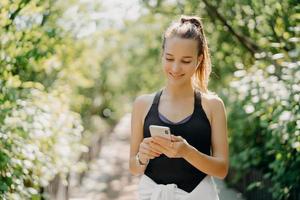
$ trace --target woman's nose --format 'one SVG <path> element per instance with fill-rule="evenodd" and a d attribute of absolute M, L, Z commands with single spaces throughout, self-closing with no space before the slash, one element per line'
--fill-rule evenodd
<path fill-rule="evenodd" d="M 175 72 L 181 71 L 180 70 L 180 64 L 176 62 L 174 62 L 172 66 L 172 71 Z"/>

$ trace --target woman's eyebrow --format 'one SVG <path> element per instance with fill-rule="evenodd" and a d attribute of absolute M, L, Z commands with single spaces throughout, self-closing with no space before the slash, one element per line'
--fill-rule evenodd
<path fill-rule="evenodd" d="M 192 56 L 183 56 L 183 58 L 192 58 Z M 168 53 L 165 54 L 167 55 L 174 56 L 172 54 Z"/>

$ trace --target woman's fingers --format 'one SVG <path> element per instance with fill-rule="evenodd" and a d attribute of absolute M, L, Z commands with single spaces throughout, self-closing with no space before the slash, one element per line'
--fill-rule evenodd
<path fill-rule="evenodd" d="M 160 155 L 161 154 L 158 154 L 150 150 L 146 149 L 142 148 L 144 149 L 140 149 L 140 152 L 148 155 L 152 157 L 156 157 Z"/>
<path fill-rule="evenodd" d="M 155 157 L 159 157 L 160 155 L 161 154 L 156 154 L 152 153 L 147 150 L 143 149 L 141 149 L 140 152 L 141 153 L 145 155 L 148 159 L 154 159 Z"/>
<path fill-rule="evenodd" d="M 140 148 L 140 151 L 151 156 L 155 156 L 156 157 L 160 155 L 161 153 L 157 151 L 156 151 L 153 149 L 148 145 L 142 144 Z"/>
<path fill-rule="evenodd" d="M 182 137 L 180 136 L 171 135 L 171 140 L 174 142 L 181 141 L 182 139 Z"/>
<path fill-rule="evenodd" d="M 142 156 L 148 160 L 153 159 L 156 157 L 148 154 L 149 153 L 144 153 L 140 152 L 140 157 L 142 157 Z"/>
<path fill-rule="evenodd" d="M 169 146 L 170 148 L 172 141 L 169 139 L 168 139 L 161 137 L 154 137 L 153 139 L 155 143 L 157 143 L 165 147 Z"/>
<path fill-rule="evenodd" d="M 169 150 L 167 149 L 163 146 L 158 143 L 157 143 L 153 141 L 153 142 L 150 143 L 151 148 L 156 150 L 157 151 L 164 153 Z"/>
<path fill-rule="evenodd" d="M 150 142 L 146 144 L 142 143 L 141 146 L 143 148 L 144 148 L 149 151 L 155 154 L 161 154 L 161 152 L 157 151 L 156 150 L 151 148 L 150 143 Z"/>
<path fill-rule="evenodd" d="M 154 139 L 151 137 L 146 137 L 148 138 L 144 138 L 143 142 L 147 144 L 148 144 Z"/>

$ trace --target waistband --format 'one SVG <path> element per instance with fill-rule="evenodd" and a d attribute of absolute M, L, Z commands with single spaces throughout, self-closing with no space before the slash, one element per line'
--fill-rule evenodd
<path fill-rule="evenodd" d="M 150 178 L 147 175 L 143 174 L 139 182 L 138 186 L 138 190 L 139 200 L 199 200 L 199 197 L 204 200 L 219 200 L 217 189 L 212 177 L 208 175 L 199 183 L 193 191 L 189 193 L 179 188 L 178 188 L 176 184 L 157 184 Z"/>

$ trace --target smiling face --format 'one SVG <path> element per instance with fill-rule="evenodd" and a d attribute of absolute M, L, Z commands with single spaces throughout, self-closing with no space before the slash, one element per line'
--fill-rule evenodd
<path fill-rule="evenodd" d="M 170 84 L 180 84 L 187 83 L 191 82 L 191 79 L 197 68 L 197 65 L 200 63 L 202 56 L 198 57 L 198 48 L 197 41 L 192 39 L 187 39 L 176 37 L 166 38 L 165 47 L 163 51 L 162 60 L 163 70 Z"/>

